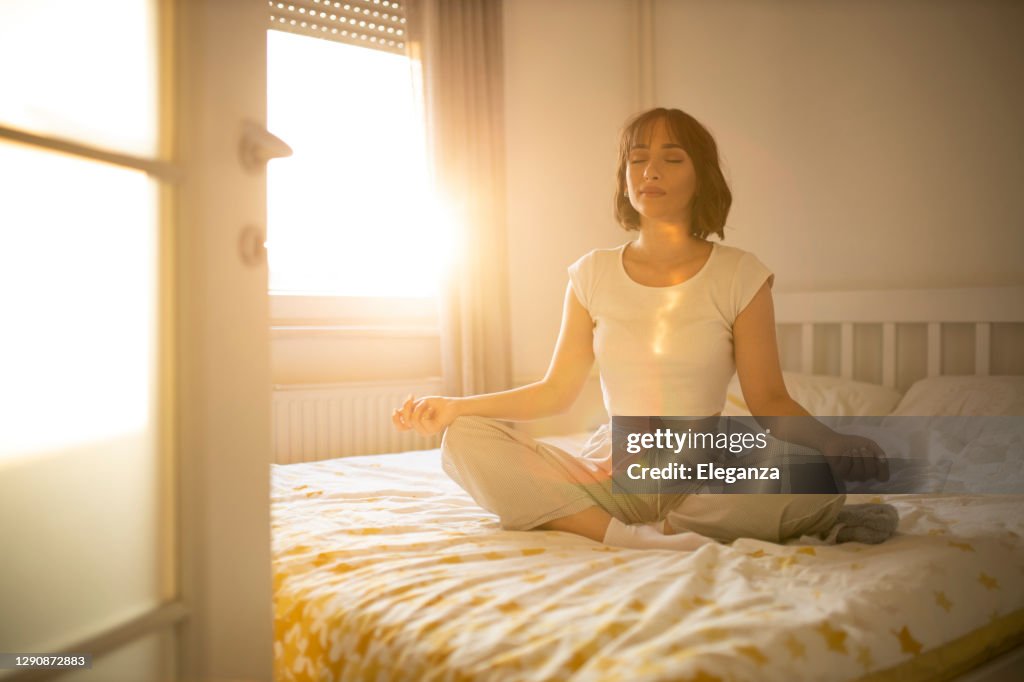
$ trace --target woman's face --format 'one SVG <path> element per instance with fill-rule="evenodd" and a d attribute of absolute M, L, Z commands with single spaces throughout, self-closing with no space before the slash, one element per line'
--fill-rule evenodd
<path fill-rule="evenodd" d="M 647 140 L 638 140 L 637 144 L 629 150 L 627 161 L 626 183 L 631 204 L 642 217 L 663 222 L 683 223 L 688 221 L 690 210 L 696 187 L 696 176 L 693 164 L 685 150 L 671 138 L 665 122 L 658 119 L 648 131 Z"/>

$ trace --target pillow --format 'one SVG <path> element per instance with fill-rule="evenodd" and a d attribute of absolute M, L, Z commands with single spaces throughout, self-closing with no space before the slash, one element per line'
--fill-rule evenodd
<path fill-rule="evenodd" d="M 783 372 L 783 379 L 790 396 L 814 416 L 887 416 L 900 401 L 901 395 L 898 391 L 881 385 L 856 381 L 830 376 L 805 374 L 793 372 Z M 742 395 L 738 376 L 734 376 L 727 389 L 726 403 L 723 409 L 723 416 L 750 416 L 750 412 Z"/>
<path fill-rule="evenodd" d="M 923 379 L 913 384 L 893 412 L 895 416 L 1024 416 L 1024 376 L 944 376 Z"/>
<path fill-rule="evenodd" d="M 975 448 L 984 446 L 991 450 L 994 443 L 1002 442 L 1001 450 L 1005 453 L 1007 439 L 1021 443 L 1024 436 L 1024 420 L 1006 418 L 1024 415 L 1024 376 L 943 376 L 923 379 L 913 384 L 893 413 L 884 420 L 883 427 L 906 430 L 927 430 L 947 439 L 954 438 Z M 912 417 L 928 417 L 925 419 L 912 419 Z"/>

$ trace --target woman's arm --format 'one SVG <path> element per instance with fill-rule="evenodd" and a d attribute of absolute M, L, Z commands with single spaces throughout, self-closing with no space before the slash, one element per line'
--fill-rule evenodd
<path fill-rule="evenodd" d="M 762 428 L 770 429 L 773 436 L 781 440 L 812 448 L 824 454 L 840 476 L 848 480 L 864 480 L 868 478 L 888 479 L 888 469 L 884 454 L 876 443 L 870 439 L 838 433 L 827 427 L 791 398 L 785 386 L 779 361 L 774 313 L 770 284 L 766 282 L 743 311 L 736 318 L 733 329 L 735 361 L 740 384 L 749 409 Z"/>
<path fill-rule="evenodd" d="M 577 298 L 571 287 L 567 286 L 563 304 L 562 324 L 550 365 L 543 379 L 523 387 L 502 392 L 456 399 L 459 416 L 479 416 L 513 420 L 527 420 L 550 416 L 561 413 L 569 409 L 579 395 L 594 362 L 593 347 L 593 322 L 589 314 Z"/>
<path fill-rule="evenodd" d="M 495 393 L 459 398 L 433 396 L 416 400 L 411 398 L 392 415 L 393 423 L 400 431 L 414 428 L 424 436 L 440 432 L 459 416 L 482 416 L 517 421 L 536 419 L 562 413 L 572 405 L 582 388 L 593 364 L 593 321 L 569 285 L 565 294 L 561 327 L 553 356 L 545 377 L 539 381 L 514 389 Z"/>

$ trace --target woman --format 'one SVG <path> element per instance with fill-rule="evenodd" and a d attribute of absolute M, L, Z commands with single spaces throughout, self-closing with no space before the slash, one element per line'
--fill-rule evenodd
<path fill-rule="evenodd" d="M 891 505 L 844 505 L 845 495 L 611 494 L 611 431 L 608 424 L 597 431 L 579 456 L 537 441 L 494 420 L 531 420 L 568 410 L 598 359 L 607 414 L 716 416 L 724 404 L 727 384 L 736 371 L 749 407 L 763 427 L 779 422 L 761 416 L 809 416 L 808 412 L 788 396 L 779 366 L 771 291 L 774 275 L 752 254 L 708 240 L 713 233 L 721 239 L 732 196 L 720 169 L 717 147 L 710 133 L 691 116 L 678 110 L 658 108 L 637 116 L 622 130 L 614 210 L 621 225 L 640 236 L 618 248 L 592 251 L 570 266 L 561 327 L 550 367 L 542 380 L 514 390 L 460 398 L 434 396 L 409 400 L 393 414 L 394 427 L 427 435 L 445 430 L 442 452 L 444 470 L 483 507 L 497 514 L 506 530 L 551 529 L 572 532 L 610 545 L 691 550 L 713 541 L 749 537 L 778 542 L 810 533 L 836 541 L 881 542 L 894 531 L 898 517 Z M 844 479 L 889 478 L 883 452 L 869 439 L 839 434 L 812 419 L 800 419 L 785 440 L 819 450 Z"/>

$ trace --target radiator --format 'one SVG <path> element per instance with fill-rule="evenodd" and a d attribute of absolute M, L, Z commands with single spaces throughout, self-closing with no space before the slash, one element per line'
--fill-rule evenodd
<path fill-rule="evenodd" d="M 391 414 L 411 393 L 416 396 L 435 395 L 441 391 L 441 379 L 428 379 L 418 382 L 393 382 L 275 385 L 272 396 L 273 448 L 275 462 L 284 464 L 320 460 L 338 457 L 437 448 L 440 444 L 440 435 L 425 438 L 414 431 L 399 432 L 392 427 Z"/>

